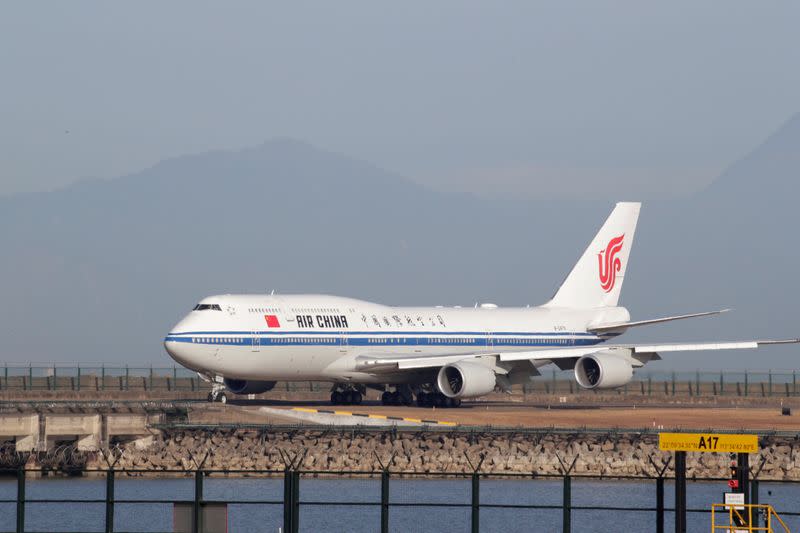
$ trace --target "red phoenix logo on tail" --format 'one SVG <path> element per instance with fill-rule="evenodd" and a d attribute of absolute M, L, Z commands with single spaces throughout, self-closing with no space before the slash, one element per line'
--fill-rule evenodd
<path fill-rule="evenodd" d="M 599 278 L 602 289 L 606 292 L 610 292 L 614 287 L 616 280 L 616 273 L 621 270 L 622 265 L 621 261 L 617 256 L 623 246 L 624 234 L 610 240 L 604 252 L 602 251 L 598 254 L 599 274 Z"/>

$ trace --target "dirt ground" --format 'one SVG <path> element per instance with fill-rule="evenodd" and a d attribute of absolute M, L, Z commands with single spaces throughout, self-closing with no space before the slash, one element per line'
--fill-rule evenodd
<path fill-rule="evenodd" d="M 503 402 L 464 403 L 459 409 L 419 408 L 419 407 L 390 407 L 375 404 L 333 407 L 323 402 L 268 402 L 271 408 L 291 410 L 294 407 L 319 409 L 451 422 L 469 426 L 542 427 L 577 428 L 728 429 L 800 431 L 800 410 L 795 408 L 789 417 L 781 414 L 780 407 L 614 406 L 535 405 Z M 264 423 L 287 423 L 280 416 L 267 421 L 266 415 L 259 414 L 258 407 L 266 404 L 215 405 L 212 412 L 194 415 L 207 421 L 256 423 L 264 415 Z"/>

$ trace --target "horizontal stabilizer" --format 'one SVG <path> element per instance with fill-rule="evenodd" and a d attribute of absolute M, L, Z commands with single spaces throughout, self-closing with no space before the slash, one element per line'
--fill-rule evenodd
<path fill-rule="evenodd" d="M 721 314 L 730 311 L 730 309 L 723 309 L 721 310 L 688 314 L 646 320 L 625 322 L 607 323 L 603 324 L 591 325 L 587 328 L 588 331 L 596 333 L 619 330 L 634 327 L 661 323 L 691 318 L 701 317 Z"/>

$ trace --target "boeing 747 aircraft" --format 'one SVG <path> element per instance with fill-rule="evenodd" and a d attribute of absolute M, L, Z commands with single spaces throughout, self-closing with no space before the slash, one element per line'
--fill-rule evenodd
<path fill-rule="evenodd" d="M 579 386 L 589 389 L 610 389 L 629 383 L 635 370 L 666 352 L 733 349 L 753 349 L 766 344 L 796 343 L 798 339 L 674 344 L 621 344 L 609 342 L 630 328 L 721 313 L 725 310 L 633 321 L 627 309 L 617 305 L 621 291 L 641 204 L 619 202 L 551 300 L 537 308 L 499 308 L 491 303 L 473 307 L 392 307 L 355 299 L 322 295 L 224 295 L 205 298 L 165 336 L 164 346 L 172 358 L 214 384 L 208 400 L 226 402 L 225 390 L 240 395 L 270 391 L 278 380 L 332 382 L 332 404 L 359 404 L 368 387 L 382 391 L 382 403 L 428 406 L 459 406 L 463 398 L 475 397 L 526 382 L 540 374 L 540 368 L 551 363 L 563 370 L 572 370 Z"/>

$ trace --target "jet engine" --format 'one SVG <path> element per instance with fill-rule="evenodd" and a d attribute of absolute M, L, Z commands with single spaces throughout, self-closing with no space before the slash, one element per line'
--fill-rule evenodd
<path fill-rule="evenodd" d="M 259 394 L 270 391 L 276 385 L 276 381 L 255 381 L 226 378 L 223 381 L 226 388 L 231 392 L 235 394 Z"/>
<path fill-rule="evenodd" d="M 496 378 L 493 370 L 482 365 L 472 362 L 459 361 L 442 367 L 438 373 L 437 384 L 440 391 L 449 398 L 459 398 L 480 396 L 493 391 L 496 383 Z"/>
<path fill-rule="evenodd" d="M 632 380 L 633 370 L 631 362 L 620 356 L 609 354 L 590 354 L 582 357 L 575 363 L 574 372 L 577 383 L 582 387 L 588 389 L 606 389 L 615 388 L 626 384 Z"/>

